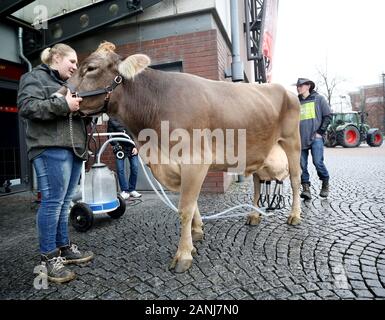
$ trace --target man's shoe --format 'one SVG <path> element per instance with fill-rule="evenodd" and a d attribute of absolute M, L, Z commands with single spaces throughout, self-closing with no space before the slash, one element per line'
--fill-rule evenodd
<path fill-rule="evenodd" d="M 310 184 L 308 184 L 304 183 L 303 185 L 302 183 L 302 194 L 301 192 L 300 197 L 304 199 L 305 200 L 310 200 L 311 198 Z"/>
<path fill-rule="evenodd" d="M 128 192 L 124 191 L 120 193 L 121 197 L 125 200 L 129 199 L 130 195 Z"/>
<path fill-rule="evenodd" d="M 323 180 L 322 183 L 322 187 L 320 192 L 320 196 L 324 198 L 328 197 L 329 191 L 329 182 L 325 180 Z"/>
<path fill-rule="evenodd" d="M 135 191 L 130 192 L 130 196 L 134 198 L 139 198 L 143 195 L 141 194 L 134 190 Z"/>
<path fill-rule="evenodd" d="M 94 254 L 90 251 L 80 252 L 76 244 L 71 244 L 70 246 L 68 245 L 69 246 L 60 247 L 61 255 L 61 257 L 65 258 L 64 263 L 65 264 L 75 264 L 84 263 L 89 261 L 93 258 Z"/>
<path fill-rule="evenodd" d="M 121 197 L 125 200 L 129 199 L 130 198 L 130 194 L 126 191 L 122 191 L 120 194 Z"/>
<path fill-rule="evenodd" d="M 52 282 L 57 283 L 64 283 L 72 280 L 76 277 L 75 273 L 64 266 L 65 258 L 60 256 L 60 251 L 61 250 L 57 249 L 52 252 L 45 255 L 41 254 L 41 264 L 45 267 L 46 271 L 47 279 Z"/>

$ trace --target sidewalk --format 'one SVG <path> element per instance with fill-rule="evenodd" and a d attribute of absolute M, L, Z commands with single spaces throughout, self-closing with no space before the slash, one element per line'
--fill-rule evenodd
<path fill-rule="evenodd" d="M 326 149 L 325 160 L 331 175 L 331 196 L 325 200 L 318 197 L 320 184 L 313 169 L 311 173 L 313 199 L 306 203 L 302 202 L 303 220 L 300 226 L 287 226 L 288 208 L 281 210 L 271 217 L 265 217 L 260 225 L 255 227 L 246 226 L 244 217 L 209 221 L 205 222 L 205 240 L 196 244 L 197 251 L 192 268 L 185 273 L 177 274 L 168 270 L 179 240 L 179 218 L 152 193 L 145 193 L 140 204 L 128 206 L 125 214 L 116 221 L 106 215 L 96 217 L 93 227 L 87 233 L 78 233 L 70 226 L 71 239 L 81 247 L 95 252 L 95 259 L 86 265 L 72 267 L 78 278 L 65 285 L 49 284 L 48 289 L 34 289 L 34 268 L 39 263 L 35 223 L 36 205 L 31 202 L 35 199 L 27 192 L 0 198 L 0 299 L 128 299 L 132 300 L 225 299 L 237 300 L 266 299 L 385 299 L 385 147 L 377 148 L 362 147 L 353 149 Z M 226 194 L 202 194 L 199 200 L 201 214 L 220 212 L 229 207 L 245 203 L 251 204 L 253 191 L 249 178 L 242 183 L 234 183 Z M 170 194 L 173 203 L 177 203 L 178 195 Z M 289 186 L 285 183 L 286 192 Z"/>

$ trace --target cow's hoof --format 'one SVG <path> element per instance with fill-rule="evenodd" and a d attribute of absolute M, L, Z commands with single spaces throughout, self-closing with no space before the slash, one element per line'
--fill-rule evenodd
<path fill-rule="evenodd" d="M 186 271 L 190 268 L 191 268 L 192 264 L 192 260 L 181 260 L 177 262 L 174 269 L 176 273 L 182 273 Z"/>
<path fill-rule="evenodd" d="M 260 224 L 262 219 L 260 215 L 258 214 L 250 214 L 247 216 L 246 225 L 252 225 L 254 226 Z"/>
<path fill-rule="evenodd" d="M 301 218 L 296 216 L 289 216 L 287 223 L 290 225 L 294 225 L 293 226 L 300 224 L 301 220 Z"/>
<path fill-rule="evenodd" d="M 195 241 L 202 241 L 204 237 L 204 235 L 203 231 L 194 231 L 193 229 L 192 234 L 192 240 Z"/>
<path fill-rule="evenodd" d="M 191 252 L 192 255 L 196 255 L 197 254 L 197 250 L 194 246 Z"/>

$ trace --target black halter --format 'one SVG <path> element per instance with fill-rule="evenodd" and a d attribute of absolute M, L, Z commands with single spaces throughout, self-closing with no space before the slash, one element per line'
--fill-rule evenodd
<path fill-rule="evenodd" d="M 110 99 L 111 94 L 115 88 L 123 82 L 123 78 L 120 74 L 114 78 L 112 84 L 104 88 L 90 91 L 81 92 L 77 92 L 73 86 L 69 84 L 66 84 L 66 86 L 70 91 L 72 96 L 75 97 L 82 97 L 80 98 L 96 96 L 98 95 L 105 94 L 104 103 L 103 108 L 102 109 L 95 112 L 89 114 L 85 114 L 80 111 L 78 111 L 81 116 L 92 116 L 98 114 L 107 112 L 108 108 L 108 104 Z"/>

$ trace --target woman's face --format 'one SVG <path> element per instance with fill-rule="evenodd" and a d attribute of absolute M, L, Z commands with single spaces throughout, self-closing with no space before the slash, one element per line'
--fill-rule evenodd
<path fill-rule="evenodd" d="M 75 52 L 70 52 L 65 55 L 66 56 L 54 55 L 53 60 L 52 68 L 57 70 L 63 80 L 66 80 L 70 78 L 77 68 L 77 62 L 78 64 L 77 56 Z"/>

